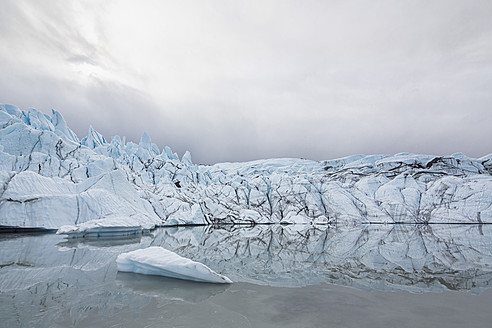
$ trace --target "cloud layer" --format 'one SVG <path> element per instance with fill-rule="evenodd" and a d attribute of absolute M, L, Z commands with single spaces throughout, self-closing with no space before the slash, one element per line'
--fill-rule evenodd
<path fill-rule="evenodd" d="M 490 153 L 492 112 L 492 5 L 487 1 L 328 1 L 254 1 L 240 2 L 218 1 L 107 1 L 23 1 L 5 0 L 0 15 L 0 101 L 47 111 L 52 108 L 59 109 L 79 136 L 84 136 L 90 123 L 107 137 L 119 134 L 137 142 L 144 129 L 161 148 L 167 144 L 181 154 L 188 149 L 196 162 L 209 163 L 275 157 L 302 157 L 321 160 L 357 153 L 395 153 L 404 151 L 420 153 L 447 154 L 459 151 L 475 157 Z"/>

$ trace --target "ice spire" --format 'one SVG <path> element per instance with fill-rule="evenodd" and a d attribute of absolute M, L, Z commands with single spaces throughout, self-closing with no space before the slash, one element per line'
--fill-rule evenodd
<path fill-rule="evenodd" d="M 55 129 L 55 134 L 66 140 L 72 141 L 78 143 L 80 142 L 79 138 L 76 135 L 68 126 L 62 115 L 59 112 L 52 109 L 52 113 L 51 122 L 53 125 Z"/>
<path fill-rule="evenodd" d="M 105 139 L 102 135 L 95 130 L 93 128 L 91 124 L 89 128 L 88 136 L 82 139 L 81 144 L 93 149 L 101 145 L 106 144 L 106 140 Z"/>

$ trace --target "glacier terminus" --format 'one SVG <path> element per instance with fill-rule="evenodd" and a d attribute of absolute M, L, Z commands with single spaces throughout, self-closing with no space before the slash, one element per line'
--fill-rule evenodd
<path fill-rule="evenodd" d="M 60 113 L 53 110 L 51 116 L 32 109 L 25 111 L 11 105 L 0 105 L 0 227 L 52 229 L 69 236 L 81 237 L 105 234 L 126 235 L 139 234 L 161 226 L 236 224 L 289 224 L 442 223 L 492 223 L 492 154 L 479 158 L 470 158 L 460 153 L 447 156 L 438 156 L 403 153 L 392 155 L 356 155 L 334 160 L 316 161 L 301 159 L 271 159 L 240 163 L 221 163 L 213 165 L 199 165 L 192 162 L 190 153 L 186 152 L 181 159 L 168 146 L 161 152 L 145 132 L 137 145 L 115 135 L 110 142 L 90 126 L 87 137 L 80 140 L 68 126 Z"/>
<path fill-rule="evenodd" d="M 492 154 L 477 159 L 458 153 L 445 156 L 404 153 L 393 155 L 355 155 L 339 159 L 319 161 L 285 158 L 205 165 L 194 163 L 189 152 L 180 157 L 167 146 L 162 151 L 145 132 L 138 144 L 117 136 L 107 139 L 90 126 L 87 137 L 79 139 L 57 110 L 48 115 L 33 109 L 25 111 L 11 105 L 0 105 L 0 317 L 8 327 L 91 327 L 100 325 L 142 327 L 180 326 L 191 327 L 262 327 L 337 326 L 344 321 L 348 326 L 387 327 L 443 326 L 448 327 L 482 327 L 489 326 L 492 297 Z"/>

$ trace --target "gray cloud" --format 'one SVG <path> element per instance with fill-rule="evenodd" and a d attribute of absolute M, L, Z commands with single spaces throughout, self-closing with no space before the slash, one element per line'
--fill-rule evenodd
<path fill-rule="evenodd" d="M 4 1 L 0 15 L 0 87 L 0 101 L 47 111 L 53 107 L 61 112 L 79 136 L 84 136 L 90 123 L 107 137 L 117 133 L 137 142 L 144 129 L 160 147 L 168 145 L 181 154 L 188 149 L 196 162 L 207 163 L 274 157 L 301 157 L 321 160 L 358 153 L 395 153 L 405 151 L 420 153 L 447 154 L 460 151 L 471 156 L 481 156 L 491 152 L 492 122 L 492 42 L 492 5 L 486 1 L 401 1 L 259 2 L 249 1 L 244 3 L 185 1 L 181 2 L 145 1 L 137 5 L 126 1 L 115 3 L 54 1 L 49 3 Z"/>

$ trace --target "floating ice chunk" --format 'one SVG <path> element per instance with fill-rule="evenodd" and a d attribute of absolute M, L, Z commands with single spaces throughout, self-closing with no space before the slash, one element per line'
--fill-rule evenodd
<path fill-rule="evenodd" d="M 57 232 L 57 234 L 66 234 L 68 239 L 73 238 L 98 239 L 125 238 L 134 237 L 142 235 L 143 231 L 141 226 L 98 226 L 94 225 L 89 228 L 66 225 L 61 227 Z"/>
<path fill-rule="evenodd" d="M 139 235 L 155 228 L 155 225 L 153 221 L 142 217 L 137 218 L 128 216 L 120 216 L 116 215 L 98 219 L 92 220 L 76 225 L 65 225 L 58 229 L 57 234 L 66 234 L 70 238 L 89 238 L 130 236 Z"/>
<path fill-rule="evenodd" d="M 127 272 L 131 272 L 150 275 L 158 275 L 168 277 L 201 282 L 222 283 L 233 283 L 230 279 L 215 272 L 205 265 L 180 256 L 173 252 L 160 247 L 151 247 L 121 254 L 116 259 L 119 271 Z"/>

